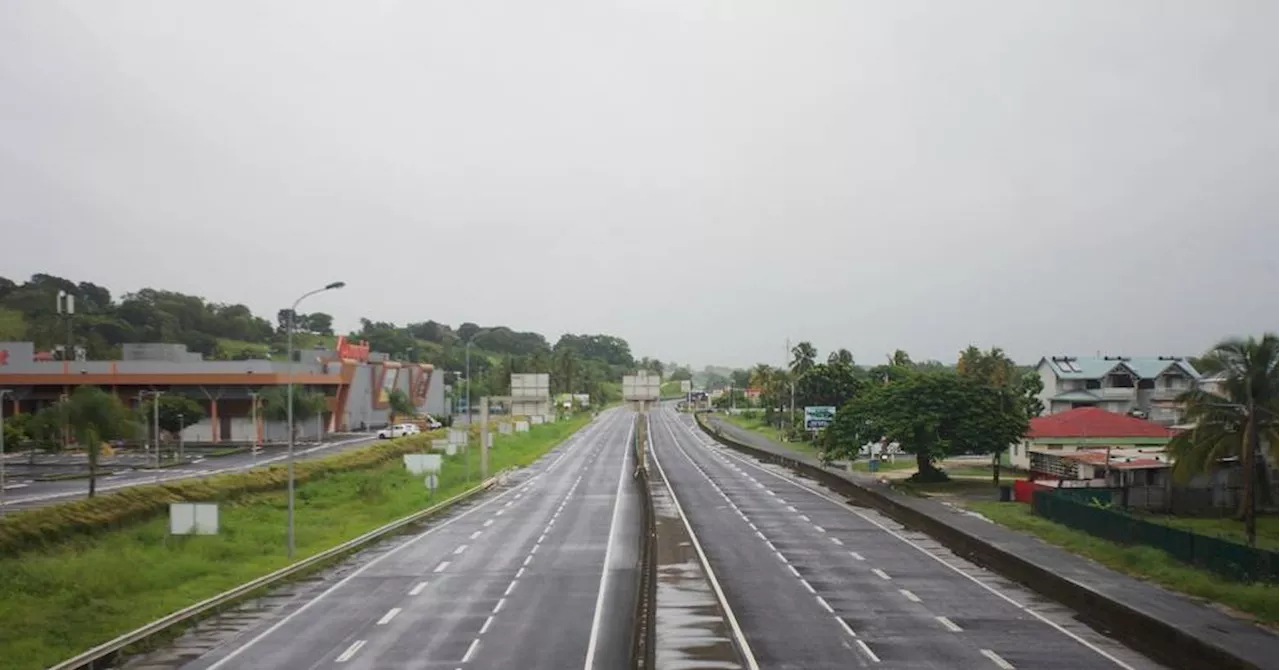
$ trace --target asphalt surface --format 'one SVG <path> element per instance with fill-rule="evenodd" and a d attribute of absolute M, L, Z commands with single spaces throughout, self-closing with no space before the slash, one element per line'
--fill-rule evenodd
<path fill-rule="evenodd" d="M 635 414 L 621 410 L 606 412 L 543 459 L 512 476 L 507 487 L 454 517 L 367 562 L 319 594 L 244 631 L 183 667 L 194 669 L 347 667 L 353 669 L 496 668 L 622 668 L 628 665 L 642 505 L 629 440 Z"/>
<path fill-rule="evenodd" d="M 757 667 L 806 669 L 864 667 L 903 668 L 1064 668 L 1155 668 L 1161 666 L 1074 620 L 1071 611 L 1050 603 L 1037 603 L 1034 595 L 953 556 L 940 547 L 867 510 L 852 507 L 813 484 L 733 453 L 692 428 L 692 419 L 664 409 L 650 413 L 652 450 L 701 544 Z"/>
<path fill-rule="evenodd" d="M 179 466 L 150 470 L 125 469 L 97 479 L 97 493 L 104 493 L 139 485 L 201 477 L 249 469 L 284 462 L 287 456 L 286 448 L 282 446 L 265 447 L 257 456 L 248 452 L 198 460 Z M 33 480 L 29 473 L 24 476 L 23 464 L 10 458 L 5 464 L 15 471 L 6 475 L 3 511 L 15 511 L 34 508 L 87 497 L 88 479 L 72 479 L 43 482 Z M 317 458 L 359 448 L 376 441 L 374 435 L 361 435 L 329 442 L 295 445 L 295 459 L 302 460 Z"/>

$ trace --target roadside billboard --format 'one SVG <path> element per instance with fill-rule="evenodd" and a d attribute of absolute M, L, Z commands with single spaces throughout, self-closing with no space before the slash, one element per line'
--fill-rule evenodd
<path fill-rule="evenodd" d="M 825 428 L 834 420 L 836 412 L 836 407 L 832 406 L 809 406 L 804 408 L 804 416 L 805 428 L 810 431 L 819 430 Z"/>

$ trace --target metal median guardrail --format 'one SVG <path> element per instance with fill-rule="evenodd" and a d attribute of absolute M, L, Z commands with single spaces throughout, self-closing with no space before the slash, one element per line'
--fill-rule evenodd
<path fill-rule="evenodd" d="M 634 474 L 642 493 L 642 516 L 641 543 L 638 562 L 636 609 L 633 615 L 631 666 L 634 670 L 652 670 L 655 665 L 655 652 L 654 648 L 656 605 L 656 526 L 654 506 L 649 490 L 649 479 L 646 461 L 646 453 L 648 445 L 648 423 L 646 414 L 636 414 L 635 443 L 631 445 L 636 459 L 636 468 Z"/>
<path fill-rule="evenodd" d="M 177 626 L 197 620 L 207 613 L 238 602 L 263 589 L 270 587 L 397 533 L 406 527 L 423 520 L 490 489 L 504 476 L 506 472 L 501 472 L 476 486 L 430 507 L 394 521 L 341 544 L 168 615 L 51 667 L 50 670 L 75 670 L 105 667 L 116 659 L 121 652 Z"/>

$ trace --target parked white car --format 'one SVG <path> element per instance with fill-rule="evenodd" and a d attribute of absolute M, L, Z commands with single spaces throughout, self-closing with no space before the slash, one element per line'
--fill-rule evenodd
<path fill-rule="evenodd" d="M 392 439 L 414 434 L 418 432 L 417 427 L 410 424 L 398 424 L 383 428 L 377 432 L 377 439 Z"/>

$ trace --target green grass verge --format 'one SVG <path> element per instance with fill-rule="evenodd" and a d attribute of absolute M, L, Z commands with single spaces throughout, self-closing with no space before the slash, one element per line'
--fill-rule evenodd
<path fill-rule="evenodd" d="M 1198 570 L 1178 561 L 1168 554 L 1155 548 L 1117 544 L 1036 516 L 1027 504 L 971 501 L 965 505 L 994 521 L 1015 530 L 1030 533 L 1046 541 L 1119 571 L 1201 599 L 1218 603 L 1247 614 L 1272 627 L 1277 625 L 1278 591 L 1276 584 L 1244 584 L 1223 579 L 1205 571 Z"/>
<path fill-rule="evenodd" d="M 201 453 L 199 455 L 205 458 L 216 458 L 248 452 L 248 447 L 229 447 L 227 448 L 220 448 Z"/>
<path fill-rule="evenodd" d="M 790 442 L 784 441 L 782 432 L 775 427 L 766 423 L 763 418 L 731 414 L 717 414 L 723 419 L 741 428 L 758 433 L 791 450 L 806 455 L 818 458 L 819 452 L 816 446 L 808 442 Z"/>
<path fill-rule="evenodd" d="M 989 480 L 992 475 L 992 468 L 989 466 L 962 466 L 964 467 L 943 468 L 948 476 L 957 477 L 981 477 Z M 1000 470 L 1002 483 L 1009 483 L 1011 486 L 1011 482 L 1004 482 L 1005 479 L 1020 478 L 1024 473 L 1003 466 Z"/>
<path fill-rule="evenodd" d="M 1248 544 L 1243 521 L 1232 518 L 1196 518 L 1159 515 L 1141 515 L 1142 519 L 1204 535 L 1217 537 L 1242 544 Z M 1258 548 L 1276 551 L 1280 548 L 1277 535 L 1279 527 L 1277 516 L 1273 515 L 1259 515 L 1256 522 L 1256 544 Z"/>
<path fill-rule="evenodd" d="M 286 498 L 277 491 L 252 495 L 221 505 L 219 536 L 166 538 L 167 518 L 157 518 L 89 538 L 81 538 L 17 558 L 0 559 L 0 665 L 17 670 L 43 668 L 142 625 L 286 565 L 284 546 Z M 297 490 L 296 540 L 299 558 L 309 556 L 461 492 L 478 482 L 478 472 L 467 482 L 463 455 L 446 457 L 439 490 L 428 498 L 420 477 L 409 475 L 397 457 L 371 469 L 341 471 L 302 485 Z M 528 464 L 586 424 L 590 416 L 583 415 L 568 421 L 534 426 L 525 434 L 496 437 L 490 456 L 491 471 Z"/>
<path fill-rule="evenodd" d="M 909 456 L 900 456 L 893 462 L 885 460 L 880 460 L 878 466 L 878 471 L 882 472 L 885 471 L 912 470 L 916 469 L 917 465 L 913 457 Z M 860 472 L 870 472 L 870 468 L 868 460 L 858 460 L 853 463 L 853 470 Z"/>

